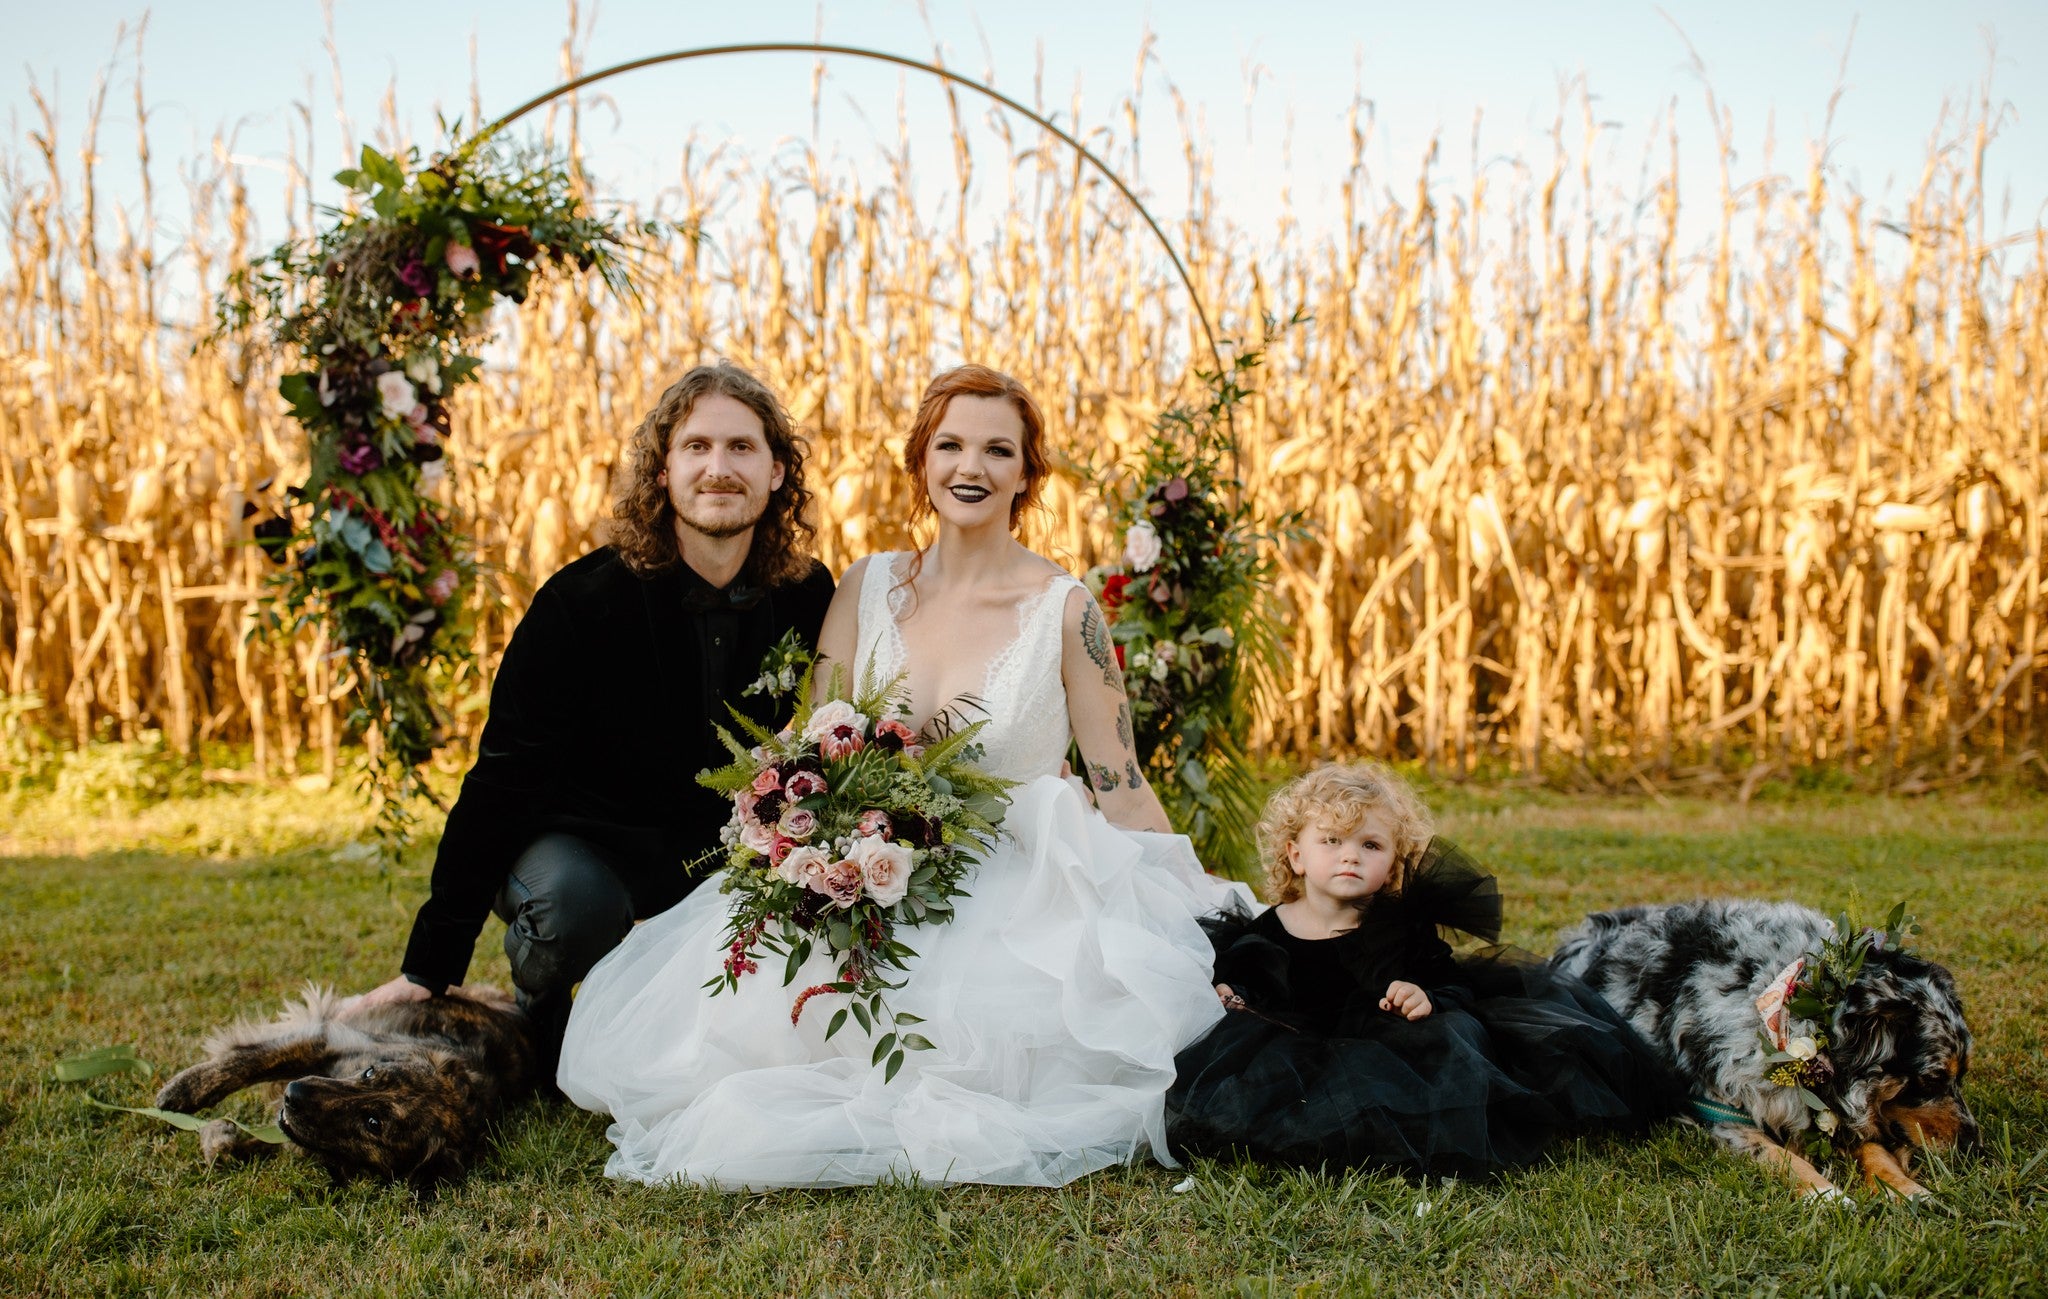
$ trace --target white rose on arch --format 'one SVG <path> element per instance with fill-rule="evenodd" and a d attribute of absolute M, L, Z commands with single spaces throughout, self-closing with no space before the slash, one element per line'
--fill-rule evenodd
<path fill-rule="evenodd" d="M 913 850 L 906 846 L 874 836 L 857 836 L 852 845 L 847 859 L 859 866 L 867 893 L 879 905 L 888 906 L 900 901 L 906 895 L 912 870 Z"/>
<path fill-rule="evenodd" d="M 1125 560 L 1134 571 L 1140 573 L 1149 572 L 1158 561 L 1163 552 L 1163 546 L 1156 530 L 1150 522 L 1140 520 L 1127 531 L 1125 543 Z"/>
<path fill-rule="evenodd" d="M 379 375 L 376 381 L 382 413 L 390 419 L 406 419 L 420 406 L 416 390 L 405 372 L 393 370 Z"/>

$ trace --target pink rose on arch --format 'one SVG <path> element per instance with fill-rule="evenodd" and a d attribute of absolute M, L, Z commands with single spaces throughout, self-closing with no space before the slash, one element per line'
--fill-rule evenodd
<path fill-rule="evenodd" d="M 800 771 L 791 775 L 784 787 L 785 796 L 790 799 L 797 800 L 827 793 L 830 785 L 821 774 L 807 771 Z"/>
<path fill-rule="evenodd" d="M 809 882 L 809 887 L 825 896 L 834 904 L 843 909 L 852 907 L 859 899 L 864 885 L 864 877 L 860 866 L 851 859 L 839 859 L 826 865 Z"/>
<path fill-rule="evenodd" d="M 881 809 L 868 809 L 861 815 L 857 824 L 857 834 L 861 836 L 890 838 L 892 827 L 889 816 Z"/>
<path fill-rule="evenodd" d="M 460 582 L 460 574 L 454 569 L 443 569 L 436 573 L 427 585 L 425 594 L 436 604 L 443 604 L 455 594 Z"/>
<path fill-rule="evenodd" d="M 480 271 L 480 258 L 472 247 L 451 240 L 446 246 L 444 260 L 449 270 L 459 277 L 472 277 Z"/>
<path fill-rule="evenodd" d="M 867 892 L 879 905 L 888 906 L 900 901 L 906 895 L 912 868 L 913 854 L 911 848 L 875 837 L 856 838 L 848 859 L 857 863 Z"/>
<path fill-rule="evenodd" d="M 810 846 L 799 846 L 785 856 L 776 869 L 777 875 L 786 882 L 792 884 L 808 884 L 821 877 L 825 868 L 830 865 L 832 858 L 824 850 Z"/>
<path fill-rule="evenodd" d="M 800 843 L 807 842 L 818 830 L 818 818 L 814 812 L 791 805 L 783 813 L 778 824 L 778 829 L 787 839 Z"/>
<path fill-rule="evenodd" d="M 752 792 L 757 795 L 765 795 L 782 789 L 781 777 L 775 769 L 769 768 L 760 772 L 755 778 L 752 784 Z"/>

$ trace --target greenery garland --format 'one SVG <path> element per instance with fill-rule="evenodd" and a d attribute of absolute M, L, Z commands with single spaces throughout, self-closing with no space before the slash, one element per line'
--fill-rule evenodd
<path fill-rule="evenodd" d="M 402 843 L 409 827 L 408 795 L 427 793 L 419 771 L 442 737 L 435 687 L 472 659 L 470 597 L 480 573 L 467 539 L 436 497 L 443 479 L 452 392 L 477 376 L 490 311 L 502 300 L 522 302 L 544 263 L 598 272 L 614 291 L 633 296 L 618 258 L 627 231 L 591 214 L 569 167 L 545 155 L 475 145 L 423 163 L 416 149 L 394 159 L 365 146 L 359 165 L 334 177 L 361 202 L 326 212 L 332 222 L 316 239 L 282 245 L 234 276 L 218 305 L 219 336 L 262 322 L 300 365 L 280 379 L 279 391 L 310 440 L 310 472 L 304 482 L 286 490 L 292 506 L 253 528 L 256 542 L 281 567 L 260 615 L 273 633 L 317 622 L 354 671 L 354 704 L 347 723 L 369 742 L 365 775 L 387 843 Z"/>
<path fill-rule="evenodd" d="M 1265 786 L 1239 739 L 1258 682 L 1270 679 L 1280 645 L 1266 600 L 1273 543 L 1304 532 L 1298 514 L 1260 526 L 1238 479 L 1232 415 L 1252 390 L 1246 385 L 1263 360 L 1263 347 L 1241 350 L 1222 372 L 1197 372 L 1209 389 L 1202 406 L 1171 408 L 1158 417 L 1139 464 L 1112 500 L 1122 550 L 1118 561 L 1091 568 L 1086 578 L 1110 621 L 1112 642 L 1130 697 L 1135 746 L 1173 825 L 1193 839 L 1198 854 L 1211 869 L 1249 879 L 1256 863 L 1255 832 Z M 1265 336 L 1304 322 L 1300 315 L 1289 321 L 1265 320 Z"/>

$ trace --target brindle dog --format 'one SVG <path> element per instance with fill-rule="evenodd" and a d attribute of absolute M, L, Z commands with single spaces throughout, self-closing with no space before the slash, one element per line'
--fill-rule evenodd
<path fill-rule="evenodd" d="M 462 989 L 421 1001 L 366 1007 L 310 985 L 301 1000 L 267 1025 L 243 1021 L 207 1040 L 208 1059 L 171 1077 L 157 1096 L 157 1107 L 189 1114 L 217 1104 L 236 1091 L 260 1083 L 284 1083 L 275 1120 L 286 1137 L 340 1181 L 363 1177 L 405 1182 L 420 1190 L 460 1179 L 481 1149 L 489 1122 L 505 1104 L 534 1090 L 536 1053 L 527 1019 L 507 995 L 492 989 Z M 222 1157 L 247 1158 L 276 1149 L 220 1119 L 202 1131 L 202 1150 L 209 1164 Z"/>

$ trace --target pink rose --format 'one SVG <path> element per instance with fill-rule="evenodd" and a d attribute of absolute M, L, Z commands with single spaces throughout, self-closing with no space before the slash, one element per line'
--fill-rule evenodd
<path fill-rule="evenodd" d="M 885 839 L 890 838 L 892 826 L 888 815 L 880 809 L 870 809 L 862 813 L 857 825 L 857 833 L 862 836 L 879 837 Z"/>
<path fill-rule="evenodd" d="M 785 796 L 793 801 L 826 793 L 830 790 L 828 783 L 822 775 L 807 771 L 798 771 L 791 776 L 784 787 Z"/>
<path fill-rule="evenodd" d="M 887 749 L 897 749 L 908 750 L 915 747 L 916 734 L 904 723 L 895 719 L 885 719 L 877 723 L 875 730 L 875 738 L 878 746 Z"/>
<path fill-rule="evenodd" d="M 752 792 L 757 795 L 764 795 L 781 790 L 782 784 L 779 773 L 774 768 L 767 768 L 758 774 L 752 784 Z"/>
<path fill-rule="evenodd" d="M 756 853 L 766 856 L 771 852 L 778 838 L 774 829 L 750 818 L 740 831 L 740 840 L 743 845 Z"/>
<path fill-rule="evenodd" d="M 820 893 L 842 909 L 849 908 L 857 902 L 863 889 L 864 879 L 861 867 L 852 860 L 841 859 L 828 863 L 808 883 L 813 890 Z"/>
<path fill-rule="evenodd" d="M 767 854 L 771 866 L 780 867 L 800 844 L 794 840 L 777 834 Z"/>
<path fill-rule="evenodd" d="M 848 859 L 857 864 L 866 890 L 876 903 L 885 906 L 893 905 L 906 895 L 912 870 L 913 854 L 911 848 L 875 837 L 856 838 Z"/>
<path fill-rule="evenodd" d="M 469 277 L 477 274 L 480 269 L 480 258 L 472 247 L 451 240 L 445 248 L 444 259 L 449 271 L 460 277 Z"/>
<path fill-rule="evenodd" d="M 821 877 L 825 868 L 830 865 L 832 859 L 828 853 L 816 847 L 800 846 L 789 853 L 776 868 L 776 872 L 781 879 L 790 884 L 806 884 Z"/>
<path fill-rule="evenodd" d="M 807 842 L 818 828 L 818 818 L 814 812 L 791 805 L 784 811 L 778 823 L 778 828 L 783 836 L 798 843 Z"/>
<path fill-rule="evenodd" d="M 436 604 L 444 604 L 455 594 L 460 582 L 460 574 L 454 569 L 443 569 L 436 573 L 434 577 L 428 582 L 425 594 Z"/>

